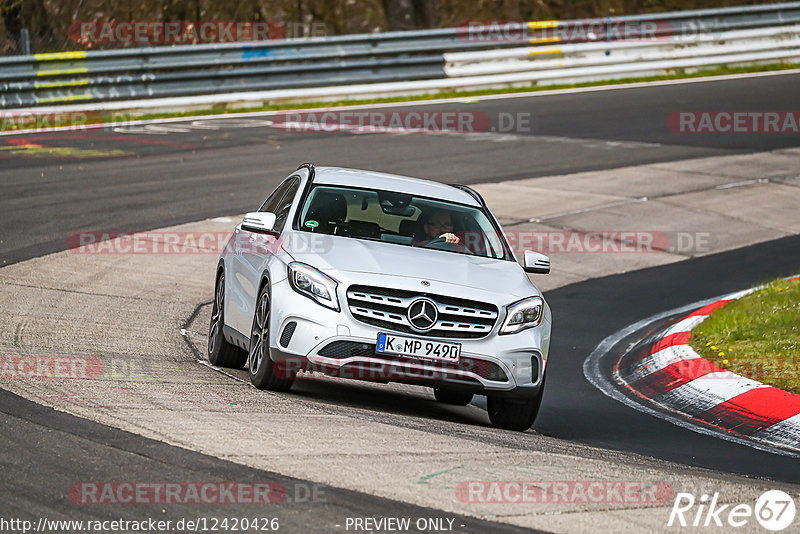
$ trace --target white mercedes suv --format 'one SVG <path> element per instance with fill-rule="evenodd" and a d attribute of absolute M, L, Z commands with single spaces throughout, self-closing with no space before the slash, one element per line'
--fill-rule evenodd
<path fill-rule="evenodd" d="M 478 193 L 468 187 L 375 172 L 303 164 L 275 189 L 257 212 L 248 213 L 234 231 L 218 263 L 208 342 L 208 358 L 213 365 L 249 369 L 250 380 L 258 389 L 289 390 L 298 374 L 317 373 L 344 378 L 380 382 L 400 382 L 432 387 L 437 401 L 466 406 L 476 393 L 486 395 L 489 418 L 496 427 L 526 431 L 534 423 L 543 393 L 551 327 L 551 310 L 525 272 L 547 274 L 551 268 L 547 256 L 526 250 L 521 268 L 499 224 Z"/>

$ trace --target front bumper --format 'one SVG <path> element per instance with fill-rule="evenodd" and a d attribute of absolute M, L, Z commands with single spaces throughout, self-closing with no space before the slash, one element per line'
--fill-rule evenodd
<path fill-rule="evenodd" d="M 550 334 L 550 311 L 546 308 L 544 319 L 539 326 L 515 334 L 498 336 L 497 332 L 505 314 L 503 309 L 492 332 L 485 337 L 477 339 L 427 337 L 397 332 L 402 336 L 462 344 L 461 359 L 458 365 L 445 365 L 439 362 L 377 354 L 374 349 L 379 332 L 393 332 L 358 321 L 350 312 L 344 295 L 340 293 L 341 312 L 328 309 L 297 293 L 284 280 L 272 286 L 272 303 L 270 331 L 270 353 L 273 360 L 302 361 L 306 369 L 344 378 L 383 382 L 399 382 L 497 395 L 526 396 L 536 395 L 542 382 L 546 366 Z"/>

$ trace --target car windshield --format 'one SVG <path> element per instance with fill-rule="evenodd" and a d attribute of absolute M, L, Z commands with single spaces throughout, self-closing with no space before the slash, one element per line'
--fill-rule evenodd
<path fill-rule="evenodd" d="M 497 259 L 511 259 L 497 230 L 485 212 L 475 207 L 402 193 L 331 185 L 315 185 L 310 192 L 300 213 L 300 230 L 313 233 L 371 240 L 400 245 L 426 248 Z"/>

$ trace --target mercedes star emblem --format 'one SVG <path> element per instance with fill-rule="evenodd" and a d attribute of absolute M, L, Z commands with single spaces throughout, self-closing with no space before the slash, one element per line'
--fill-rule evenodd
<path fill-rule="evenodd" d="M 435 304 L 430 299 L 420 298 L 411 303 L 408 309 L 407 316 L 411 325 L 416 329 L 420 331 L 428 330 L 435 326 L 438 316 L 438 311 Z"/>

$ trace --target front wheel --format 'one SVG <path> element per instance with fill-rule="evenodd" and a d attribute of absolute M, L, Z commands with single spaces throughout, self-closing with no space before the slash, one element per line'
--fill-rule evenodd
<path fill-rule="evenodd" d="M 250 349 L 248 357 L 249 376 L 252 384 L 259 389 L 267 389 L 275 391 L 289 391 L 294 381 L 294 374 L 285 369 L 281 369 L 271 358 L 269 352 L 269 329 L 271 304 L 269 286 L 265 285 L 259 294 L 255 311 L 250 342 Z"/>
<path fill-rule="evenodd" d="M 488 396 L 487 401 L 488 415 L 493 426 L 500 428 L 509 430 L 524 431 L 529 429 L 533 424 L 538 414 L 542 399 L 544 390 L 544 379 L 538 392 L 535 396 L 528 398 L 514 398 L 498 397 Z"/>

